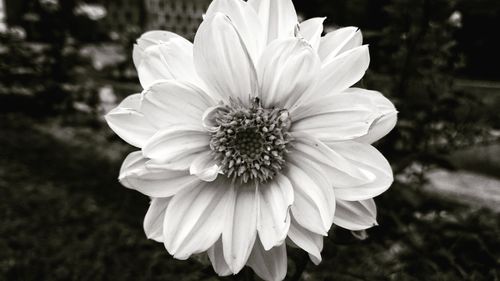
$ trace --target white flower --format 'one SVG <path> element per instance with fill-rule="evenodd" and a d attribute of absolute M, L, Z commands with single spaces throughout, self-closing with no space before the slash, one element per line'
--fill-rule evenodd
<path fill-rule="evenodd" d="M 144 34 L 138 39 L 133 56 L 144 91 L 127 98 L 106 116 L 108 124 L 122 139 L 141 149 L 128 155 L 122 166 L 119 178 L 122 184 L 151 197 L 152 201 L 144 221 L 144 227 L 147 237 L 164 243 L 166 248 L 176 259 L 187 259 L 193 254 L 207 252 L 215 270 L 220 275 L 236 274 L 247 264 L 264 280 L 283 280 L 287 269 L 286 244 L 305 249 L 315 264 L 320 262 L 323 239 L 333 224 L 355 231 L 366 229 L 376 224 L 376 208 L 372 198 L 384 192 L 392 184 L 393 176 L 389 163 L 371 144 L 389 132 L 395 125 L 397 113 L 392 103 L 377 92 L 351 87 L 362 78 L 369 64 L 368 46 L 363 45 L 360 31 L 353 27 L 342 28 L 321 37 L 323 17 L 303 21 L 297 29 L 297 16 L 291 0 L 215 0 L 210 6 L 194 40 L 194 44 L 171 32 L 153 31 Z"/>

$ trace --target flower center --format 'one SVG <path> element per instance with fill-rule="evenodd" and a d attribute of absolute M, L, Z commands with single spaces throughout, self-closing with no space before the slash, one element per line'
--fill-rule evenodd
<path fill-rule="evenodd" d="M 245 106 L 238 102 L 232 101 L 227 105 L 222 106 L 215 115 L 215 121 L 220 129 L 212 133 L 210 145 L 223 174 L 234 181 L 239 180 L 241 184 L 251 181 L 266 182 L 278 174 L 285 164 L 285 156 L 287 152 L 287 146 L 292 138 L 288 132 L 291 122 L 288 112 L 284 109 L 276 108 L 267 109 L 263 108 L 258 98 L 252 99 L 251 106 Z"/>

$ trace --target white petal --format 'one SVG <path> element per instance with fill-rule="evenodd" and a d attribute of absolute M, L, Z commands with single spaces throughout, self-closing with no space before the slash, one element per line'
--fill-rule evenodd
<path fill-rule="evenodd" d="M 366 143 L 370 144 L 380 139 L 390 132 L 395 126 L 397 122 L 397 111 L 393 103 L 385 97 L 380 93 L 376 91 L 367 90 L 358 88 L 350 88 L 344 92 L 368 96 L 369 98 L 381 113 L 381 116 L 374 121 L 369 130 L 367 134 L 356 139 L 355 140 L 359 142 Z"/>
<path fill-rule="evenodd" d="M 213 246 L 208 249 L 207 253 L 210 260 L 212 264 L 214 271 L 220 276 L 227 276 L 232 274 L 232 273 L 224 259 L 223 250 L 222 239 L 219 239 Z"/>
<path fill-rule="evenodd" d="M 191 163 L 198 155 L 201 152 L 210 150 L 209 146 L 210 138 L 209 134 L 196 126 L 180 125 L 174 125 L 161 130 L 155 134 L 146 144 L 143 148 L 143 155 L 161 163 L 172 165 L 171 169 L 188 169 Z"/>
<path fill-rule="evenodd" d="M 264 248 L 266 251 L 277 245 L 281 245 L 284 241 L 286 237 L 290 223 L 289 209 L 293 202 L 294 198 L 294 193 L 292 185 L 286 176 L 280 174 L 273 179 L 270 183 L 259 187 L 260 205 L 260 210 L 258 226 L 257 227 L 260 239 Z"/>
<path fill-rule="evenodd" d="M 131 145 L 141 148 L 151 136 L 155 134 L 157 130 L 153 126 L 144 116 L 143 114 L 138 111 L 140 104 L 141 94 L 135 94 L 128 97 L 119 105 L 108 113 L 105 117 L 109 127 L 120 137 Z"/>
<path fill-rule="evenodd" d="M 260 92 L 264 107 L 269 108 L 276 106 L 289 108 L 303 98 L 306 91 L 313 83 L 319 70 L 319 60 L 315 52 L 311 47 L 304 39 L 294 38 L 287 38 L 274 41 L 265 49 L 258 66 L 258 75 L 261 86 Z"/>
<path fill-rule="evenodd" d="M 337 56 L 344 52 L 360 46 L 362 45 L 362 34 L 358 27 L 344 27 L 331 32 L 325 35 L 321 40 L 320 46 L 318 50 L 318 53 L 324 65 L 327 64 Z"/>
<path fill-rule="evenodd" d="M 311 160 L 320 165 L 329 176 L 330 181 L 334 186 L 341 187 L 350 187 L 357 186 L 371 182 L 375 179 L 375 175 L 372 173 L 360 168 L 349 159 L 347 159 L 321 142 L 306 134 L 293 133 L 292 135 L 295 141 L 294 142 L 293 151 L 294 155 L 300 156 Z"/>
<path fill-rule="evenodd" d="M 349 141 L 345 142 L 326 143 L 330 148 L 351 161 L 360 168 L 365 170 L 375 175 L 375 179 L 368 183 L 354 187 L 343 187 L 343 188 L 334 186 L 336 198 L 343 200 L 352 201 L 363 200 L 372 198 L 384 192 L 389 188 L 393 181 L 393 173 L 390 165 L 381 153 L 371 145 L 360 143 L 353 141 Z"/>
<path fill-rule="evenodd" d="M 313 261 L 316 265 L 320 263 L 322 259 L 321 256 L 321 252 L 323 248 L 323 236 L 316 233 L 310 231 L 300 225 L 292 215 L 292 222 L 289 229 L 288 236 L 293 243 L 305 251 L 309 253 Z"/>
<path fill-rule="evenodd" d="M 232 189 L 227 184 L 220 182 L 211 183 L 203 182 L 196 187 L 186 190 L 174 196 L 167 209 L 164 222 L 164 244 L 169 253 L 178 259 L 186 259 L 191 255 L 205 251 L 215 243 L 220 236 L 226 222 L 225 218 L 228 208 L 229 198 L 234 197 Z"/>
<path fill-rule="evenodd" d="M 219 172 L 219 168 L 216 161 L 215 162 L 214 156 L 211 151 L 207 151 L 199 154 L 193 161 L 190 167 L 190 174 L 196 176 L 202 180 L 210 182 L 216 179 Z"/>
<path fill-rule="evenodd" d="M 218 95 L 222 98 L 228 101 L 230 97 L 239 98 L 243 101 L 249 101 L 249 97 L 256 94 L 257 86 L 257 80 L 255 67 L 245 43 L 232 22 L 226 15 L 219 13 L 215 13 L 212 17 L 204 20 L 200 26 L 195 37 L 194 46 L 194 60 L 197 72 L 213 95 Z"/>
<path fill-rule="evenodd" d="M 201 181 L 196 176 L 190 176 L 187 171 L 175 171 L 164 169 L 155 168 L 153 169 L 147 167 L 146 163 L 148 159 L 142 157 L 142 153 L 139 151 L 131 153 L 127 156 L 123 163 L 120 171 L 119 180 L 125 187 L 136 190 L 146 195 L 153 197 L 169 197 L 174 195 L 184 188 L 188 188 Z"/>
<path fill-rule="evenodd" d="M 362 78 L 368 68 L 370 60 L 368 46 L 364 45 L 347 51 L 336 57 L 326 64 L 324 64 L 320 72 L 317 85 L 314 91 L 314 96 L 323 96 L 331 94 L 337 94 L 352 86 Z"/>
<path fill-rule="evenodd" d="M 209 132 L 214 133 L 212 132 L 217 132 L 220 128 L 221 126 L 217 124 L 217 120 L 216 120 L 218 112 L 221 110 L 225 110 L 225 107 L 221 105 L 217 105 L 209 108 L 203 113 L 202 120 L 202 124 L 205 129 Z"/>
<path fill-rule="evenodd" d="M 375 203 L 373 199 L 364 200 L 358 201 L 346 201 L 337 199 L 336 212 L 335 211 L 334 223 L 339 226 L 353 231 L 365 230 L 373 226 L 377 225 L 376 216 L 377 216 L 377 212 Z"/>
<path fill-rule="evenodd" d="M 238 273 L 246 263 L 256 240 L 257 231 L 258 209 L 259 204 L 256 187 L 248 184 L 236 187 L 236 193 L 227 215 L 223 232 L 222 237 L 224 256 L 226 262 L 234 274 Z"/>
<path fill-rule="evenodd" d="M 294 190 L 294 202 L 291 208 L 292 213 L 296 220 L 305 228 L 311 231 L 325 236 L 331 226 L 335 209 L 335 196 L 328 180 L 319 166 L 306 158 L 296 157 L 292 154 L 289 158 L 289 162 L 287 166 L 288 170 L 286 174 L 293 186 Z"/>
<path fill-rule="evenodd" d="M 300 33 L 309 43 L 315 51 L 318 51 L 318 49 L 320 45 L 321 37 L 323 30 L 323 22 L 324 22 L 326 18 L 324 17 L 318 17 L 316 18 L 312 18 L 302 22 L 299 26 L 300 28 Z"/>
<path fill-rule="evenodd" d="M 144 219 L 143 226 L 146 235 L 148 239 L 152 239 L 158 242 L 163 242 L 163 223 L 166 209 L 170 201 L 171 197 L 166 198 L 152 198 L 150 206 L 148 210 Z"/>
<path fill-rule="evenodd" d="M 205 110 L 215 104 L 213 100 L 199 88 L 190 83 L 179 81 L 171 80 L 154 84 L 147 90 L 144 93 L 141 110 L 151 123 L 156 127 L 162 129 L 175 124 L 188 124 L 192 126 L 196 126 L 202 129 L 202 117 Z"/>
<path fill-rule="evenodd" d="M 367 134 L 372 123 L 381 116 L 380 112 L 370 99 L 365 95 L 359 95 L 352 93 L 343 93 L 335 95 L 328 95 L 301 106 L 291 113 L 291 117 L 294 121 L 291 128 L 292 132 L 303 132 L 321 140 L 334 141 L 350 140 Z"/>
<path fill-rule="evenodd" d="M 249 0 L 248 3 L 254 8 L 258 15 L 261 23 L 263 25 L 265 38 L 267 38 L 267 44 L 276 39 L 289 37 L 293 37 L 295 29 L 298 23 L 297 14 L 291 0 Z"/>
<path fill-rule="evenodd" d="M 188 81 L 198 85 L 200 85 L 200 80 L 195 71 L 193 57 L 193 44 L 185 39 L 180 37 L 178 38 L 172 38 L 167 42 L 150 46 L 143 51 L 142 60 L 137 69 L 140 82 L 144 89 L 146 89 L 157 81 L 164 79 L 176 79 Z"/>
<path fill-rule="evenodd" d="M 237 29 L 242 39 L 247 47 L 251 56 L 255 61 L 260 55 L 266 42 L 265 41 L 262 24 L 261 24 L 256 12 L 247 2 L 239 0 L 215 0 L 210 5 L 204 17 L 209 18 L 215 15 L 215 13 L 221 13 L 227 15 L 231 20 L 231 21 Z"/>
<path fill-rule="evenodd" d="M 154 31 L 149 31 L 141 35 L 137 40 L 137 44 L 134 44 L 133 53 L 133 61 L 136 68 L 138 68 L 143 58 L 144 54 L 144 50 L 150 46 L 151 46 L 167 42 L 174 38 L 182 38 L 182 37 L 172 32 L 156 30 L 152 30 Z"/>
<path fill-rule="evenodd" d="M 284 279 L 286 275 L 287 269 L 287 263 L 286 244 L 284 243 L 278 246 L 266 251 L 258 239 L 255 243 L 253 250 L 248 260 L 248 264 L 261 279 L 268 281 L 280 281 Z"/>

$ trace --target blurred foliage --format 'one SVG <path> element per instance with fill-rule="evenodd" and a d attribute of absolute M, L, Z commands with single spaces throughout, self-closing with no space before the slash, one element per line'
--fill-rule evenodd
<path fill-rule="evenodd" d="M 0 110 L 4 112 L 19 111 L 38 116 L 46 116 L 58 114 L 63 117 L 70 112 L 74 112 L 76 102 L 84 103 L 86 112 L 94 112 L 97 105 L 97 85 L 92 78 L 94 70 L 91 65 L 89 58 L 82 55 L 81 51 L 84 41 L 77 40 L 79 33 L 72 26 L 76 21 L 81 20 L 82 16 L 75 14 L 75 1 L 67 1 L 41 0 L 26 2 L 26 10 L 23 19 L 23 27 L 14 26 L 0 33 Z M 87 30 L 82 33 L 93 34 Z M 88 25 L 87 29 L 95 26 Z"/>
<path fill-rule="evenodd" d="M 455 83 L 457 69 L 463 66 L 463 57 L 457 52 L 454 34 L 459 26 L 449 21 L 457 3 L 449 0 L 392 0 L 384 7 L 387 24 L 375 38 L 375 45 L 372 49 L 374 71 L 369 72 L 364 81 L 363 86 L 380 90 L 394 102 L 399 112 L 397 128 L 383 140 L 379 147 L 396 163 L 395 172 L 400 172 L 413 163 L 434 164 L 452 168 L 452 163 L 448 162 L 445 157 L 448 153 L 467 146 L 492 141 L 489 135 L 492 125 L 484 120 L 481 114 L 485 105 L 482 97 L 458 90 Z"/>

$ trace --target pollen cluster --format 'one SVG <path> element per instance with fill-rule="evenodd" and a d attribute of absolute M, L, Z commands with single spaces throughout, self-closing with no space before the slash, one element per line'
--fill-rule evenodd
<path fill-rule="evenodd" d="M 220 130 L 213 132 L 210 144 L 212 150 L 223 174 L 234 181 L 245 183 L 252 181 L 265 182 L 273 178 L 284 167 L 287 146 L 292 138 L 288 132 L 291 123 L 288 112 L 284 109 L 276 108 L 264 109 L 257 97 L 250 102 L 250 106 L 234 101 L 222 107 L 215 116 L 215 121 Z"/>

